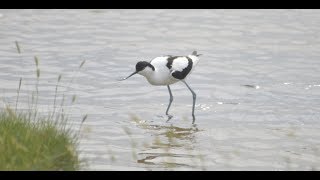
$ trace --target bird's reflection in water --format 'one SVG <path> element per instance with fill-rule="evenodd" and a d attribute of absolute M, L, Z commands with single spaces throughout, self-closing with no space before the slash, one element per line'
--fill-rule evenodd
<path fill-rule="evenodd" d="M 145 143 L 144 147 L 142 148 L 142 152 L 137 153 L 139 157 L 137 162 L 146 165 L 146 168 L 151 165 L 153 168 L 158 167 L 172 168 L 183 167 L 196 168 L 198 164 L 194 161 L 201 161 L 202 155 L 196 152 L 195 151 L 196 143 L 196 138 L 195 134 L 200 131 L 196 124 L 188 124 L 189 120 L 187 120 L 180 125 L 174 125 L 171 121 L 171 123 L 165 122 L 161 125 L 146 121 L 142 120 L 136 116 L 131 116 L 131 118 L 136 124 L 140 128 L 149 132 L 154 137 L 151 143 Z M 159 118 L 156 122 L 162 122 Z"/>

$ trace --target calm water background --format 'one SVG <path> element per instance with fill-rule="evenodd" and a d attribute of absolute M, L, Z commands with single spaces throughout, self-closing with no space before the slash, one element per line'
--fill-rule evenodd
<path fill-rule="evenodd" d="M 82 128 L 80 147 L 81 156 L 87 163 L 83 170 L 320 170 L 320 162 L 320 10 L 315 10 L 0 10 L 0 89 L 1 105 L 5 102 L 14 105 L 19 78 L 23 78 L 19 108 L 22 110 L 28 107 L 28 98 L 36 83 L 34 56 L 39 56 L 41 75 L 39 83 L 39 109 L 44 113 L 52 110 L 54 94 L 58 76 L 62 74 L 57 101 L 61 102 L 63 94 L 66 96 L 65 105 L 66 112 L 74 124 L 78 125 L 84 115 L 88 113 L 88 118 Z M 126 81 L 120 82 L 116 79 L 129 75 L 133 70 L 136 62 L 142 60 L 148 61 L 159 55 L 189 55 L 194 49 L 203 55 L 195 71 L 187 80 L 198 96 L 196 106 L 196 124 L 191 124 L 192 95 L 182 82 L 171 86 L 174 99 L 170 112 L 174 116 L 168 123 L 164 115 L 169 98 L 166 87 L 149 85 L 142 76 L 134 76 Z M 22 53 L 18 55 L 14 41 L 20 42 Z M 78 67 L 83 60 L 87 61 L 79 72 Z M 71 103 L 73 94 L 77 96 L 75 104 Z"/>

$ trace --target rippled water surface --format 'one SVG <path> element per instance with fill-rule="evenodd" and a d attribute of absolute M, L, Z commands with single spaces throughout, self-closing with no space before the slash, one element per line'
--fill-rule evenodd
<path fill-rule="evenodd" d="M 0 10 L 0 91 L 1 103 L 15 103 L 19 80 L 22 76 L 22 83 L 19 108 L 23 109 L 28 107 L 28 95 L 33 90 L 36 83 L 34 56 L 38 56 L 41 75 L 39 82 L 39 107 L 42 112 L 51 111 L 58 75 L 63 74 L 58 88 L 57 103 L 61 102 L 63 94 L 65 95 L 66 112 L 72 121 L 79 124 L 86 113 L 88 117 L 82 127 L 80 147 L 81 156 L 87 163 L 83 170 L 319 170 L 320 164 L 320 10 L 315 10 Z M 195 125 L 191 123 L 192 96 L 183 83 L 177 83 L 171 86 L 174 97 L 170 112 L 174 116 L 168 123 L 165 111 L 169 100 L 169 96 L 166 86 L 150 86 L 142 76 L 135 76 L 125 81 L 116 80 L 133 72 L 136 62 L 142 60 L 148 61 L 159 55 L 189 55 L 194 49 L 202 55 L 199 63 L 187 81 L 197 94 Z M 17 53 L 15 41 L 20 42 L 21 54 Z M 86 59 L 84 66 L 79 70 L 79 64 Z M 75 104 L 71 103 L 72 95 L 76 95 Z"/>

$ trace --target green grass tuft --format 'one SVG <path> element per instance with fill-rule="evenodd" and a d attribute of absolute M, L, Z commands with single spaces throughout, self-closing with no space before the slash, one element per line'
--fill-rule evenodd
<path fill-rule="evenodd" d="M 28 96 L 28 102 L 29 108 L 25 111 L 19 110 L 18 105 L 22 82 L 22 78 L 20 78 L 17 94 L 15 109 L 13 110 L 7 105 L 5 109 L 0 109 L 0 171 L 5 170 L 65 170 L 69 171 L 74 170 L 80 170 L 81 162 L 79 156 L 77 149 L 79 134 L 75 133 L 67 125 L 68 118 L 65 117 L 63 106 L 65 97 L 64 94 L 60 106 L 60 110 L 56 112 L 56 103 L 58 87 L 62 75 L 60 74 L 56 85 L 53 108 L 53 113 L 46 116 L 41 115 L 37 107 L 39 94 L 38 90 L 40 75 L 39 60 L 37 56 L 34 56 L 34 59 L 36 67 L 37 82 L 35 86 L 36 92 L 32 91 L 32 101 L 30 105 Z M 21 53 L 19 42 L 15 41 L 18 53 Z M 82 121 L 82 124 L 87 117 L 87 114 Z M 80 68 L 82 67 L 85 61 L 80 64 Z M 76 100 L 74 95 L 73 102 Z"/>
<path fill-rule="evenodd" d="M 42 118 L 36 122 L 30 121 L 26 115 L 22 113 L 18 114 L 8 108 L 0 112 L 0 170 L 79 170 L 80 166 L 80 161 L 78 157 L 78 152 L 76 151 L 77 141 L 77 137 L 71 133 L 71 131 L 66 128 L 64 122 L 58 123 Z"/>

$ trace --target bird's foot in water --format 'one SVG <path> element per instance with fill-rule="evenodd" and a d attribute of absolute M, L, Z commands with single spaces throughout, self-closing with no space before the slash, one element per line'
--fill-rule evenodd
<path fill-rule="evenodd" d="M 193 119 L 192 124 L 196 123 L 195 122 L 195 115 L 193 113 L 192 117 L 193 115 Z"/>
<path fill-rule="evenodd" d="M 157 117 L 159 117 L 159 118 L 164 118 L 164 119 L 167 118 L 167 123 L 169 120 L 172 119 L 173 116 L 172 115 L 166 114 L 165 116 L 164 115 L 157 115 Z M 165 116 L 167 116 L 165 117 Z"/>
<path fill-rule="evenodd" d="M 173 116 L 168 114 L 166 114 L 168 118 L 166 122 L 167 122 L 172 119 Z"/>

